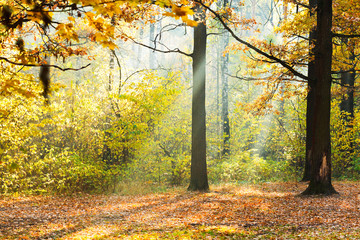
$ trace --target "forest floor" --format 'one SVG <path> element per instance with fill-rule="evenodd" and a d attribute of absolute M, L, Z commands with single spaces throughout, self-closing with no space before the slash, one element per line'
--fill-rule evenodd
<path fill-rule="evenodd" d="M 334 186 L 340 195 L 329 196 L 303 197 L 298 195 L 308 186 L 302 183 L 267 183 L 251 185 L 231 185 L 213 186 L 209 193 L 200 193 L 188 192 L 184 189 L 173 190 L 163 193 L 154 193 L 134 196 L 106 195 L 48 196 L 0 197 L 0 239 L 360 239 L 360 182 L 335 182 Z"/>

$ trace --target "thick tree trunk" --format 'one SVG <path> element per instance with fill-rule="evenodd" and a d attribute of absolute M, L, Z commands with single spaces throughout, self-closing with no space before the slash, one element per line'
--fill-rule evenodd
<path fill-rule="evenodd" d="M 311 164 L 310 160 L 311 158 L 310 156 L 312 144 L 313 133 L 314 111 L 314 94 L 315 82 L 315 78 L 313 78 L 313 74 L 309 73 L 314 71 L 314 64 L 313 62 L 309 62 L 309 67 L 308 74 L 310 81 L 309 79 L 308 86 L 307 102 L 306 119 L 306 145 L 305 160 L 304 173 L 303 177 L 301 181 L 305 182 L 310 180 L 311 170 Z M 309 69 L 312 68 L 312 70 Z"/>
<path fill-rule="evenodd" d="M 307 104 L 306 117 L 306 145 L 305 160 L 304 173 L 303 177 L 301 181 L 305 182 L 306 181 L 310 181 L 311 170 L 310 161 L 310 151 L 312 144 L 312 133 L 314 117 L 313 110 L 314 112 L 314 91 L 316 84 L 315 85 L 316 80 L 315 71 L 315 64 L 314 59 L 311 59 L 308 64 L 308 79 L 309 77 L 308 84 Z M 314 57 L 314 52 L 312 47 L 316 38 L 316 27 L 310 31 L 309 36 L 309 53 L 310 57 Z M 309 5 L 311 10 L 310 12 L 310 16 L 314 15 L 314 11 L 317 5 L 317 0 L 309 0 Z"/>
<path fill-rule="evenodd" d="M 192 57 L 193 63 L 193 86 L 192 109 L 192 144 L 191 167 L 191 175 L 190 184 L 187 190 L 201 191 L 205 191 L 209 190 L 206 159 L 206 124 L 205 101 L 205 91 L 206 69 L 206 42 L 207 36 L 205 23 L 201 22 L 194 29 L 194 47 Z M 195 10 L 195 20 L 205 20 L 205 10 L 198 5 Z"/>
<path fill-rule="evenodd" d="M 332 40 L 331 28 L 332 26 L 332 0 L 318 0 L 317 13 L 317 34 L 315 44 L 315 75 L 316 79 L 314 93 L 314 114 L 312 130 L 312 144 L 309 155 L 310 155 L 311 173 L 309 186 L 302 194 L 306 195 L 321 194 L 332 194 L 337 193 L 333 187 L 331 181 L 331 152 L 330 129 L 330 111 L 331 89 L 331 84 Z"/>

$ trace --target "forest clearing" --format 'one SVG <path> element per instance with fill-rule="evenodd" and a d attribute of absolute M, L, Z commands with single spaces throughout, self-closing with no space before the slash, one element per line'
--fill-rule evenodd
<path fill-rule="evenodd" d="M 360 48 L 360 0 L 57 0 L 0 0 L 0 239 L 343 239 L 360 239 L 359 203 L 360 199 L 360 100 L 359 96 Z"/>
<path fill-rule="evenodd" d="M 111 195 L 91 195 L 83 194 L 64 197 L 58 196 L 4 197 L 0 198 L 0 239 L 360 239 L 360 201 L 359 182 L 335 182 L 334 185 L 341 195 L 321 196 L 302 196 L 298 194 L 306 188 L 306 183 L 288 183 L 272 183 L 229 185 L 215 186 L 207 193 L 191 192 L 179 188 L 161 192 L 129 196 Z"/>

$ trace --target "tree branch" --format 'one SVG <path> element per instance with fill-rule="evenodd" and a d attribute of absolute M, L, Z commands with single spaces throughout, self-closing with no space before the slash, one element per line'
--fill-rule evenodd
<path fill-rule="evenodd" d="M 3 60 L 11 64 L 19 66 L 34 67 L 41 67 L 45 65 L 43 64 L 30 64 L 15 62 L 8 59 L 0 56 L 0 60 Z M 79 71 L 79 70 L 87 68 L 89 65 L 90 67 L 90 63 L 85 66 L 78 68 L 63 68 L 57 65 L 47 65 L 45 66 L 52 67 L 58 69 L 62 71 Z"/>
<path fill-rule="evenodd" d="M 156 47 L 152 47 L 142 43 L 138 42 L 135 40 L 131 38 L 130 38 L 134 43 L 147 48 L 157 52 L 166 53 L 179 53 L 189 57 L 192 57 L 193 54 L 191 52 L 191 54 L 184 52 L 177 48 L 176 49 L 164 50 L 157 49 Z"/>
<path fill-rule="evenodd" d="M 333 35 L 332 33 L 333 37 L 346 38 L 359 38 L 360 36 L 360 34 L 356 34 L 352 35 L 351 34 L 347 34 L 333 33 Z"/>
<path fill-rule="evenodd" d="M 218 13 L 205 4 L 198 0 L 194 0 L 196 2 L 204 7 L 214 15 L 220 22 L 223 26 L 231 35 L 235 40 L 253 50 L 259 54 L 260 54 L 271 60 L 273 60 L 288 70 L 296 76 L 301 78 L 305 80 L 309 80 L 308 76 L 305 75 L 297 71 L 286 62 L 274 56 L 267 53 L 247 42 L 243 40 L 235 34 L 235 32 L 229 27 Z"/>

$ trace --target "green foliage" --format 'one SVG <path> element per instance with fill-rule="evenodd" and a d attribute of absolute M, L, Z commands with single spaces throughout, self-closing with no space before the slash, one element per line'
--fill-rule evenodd
<path fill-rule="evenodd" d="M 341 113 L 339 105 L 341 100 L 335 99 L 332 102 L 331 123 L 332 151 L 332 173 L 335 178 L 359 178 L 359 153 L 357 147 L 358 137 L 360 126 L 357 120 L 359 115 L 356 111 L 354 119 L 348 119 L 348 113 L 342 112 Z"/>
<path fill-rule="evenodd" d="M 167 72 L 145 71 L 122 87 L 122 95 L 114 92 L 94 93 L 91 88 L 101 88 L 102 81 L 81 81 L 76 78 L 71 78 L 66 87 L 54 92 L 49 106 L 44 107 L 43 102 L 35 98 L 24 100 L 22 95 L 16 96 L 4 96 L 0 100 L 7 101 L 11 98 L 18 98 L 27 104 L 14 106 L 6 118 L 0 119 L 3 128 L 0 149 L 0 192 L 4 193 L 23 192 L 53 192 L 57 193 L 118 191 L 119 183 L 134 179 L 133 175 L 134 171 L 147 175 L 137 175 L 142 182 L 146 181 L 179 184 L 188 177 L 189 157 L 187 150 L 172 149 L 171 157 L 166 155 L 160 145 L 167 148 L 172 144 L 177 144 L 176 138 L 166 137 L 172 131 L 177 131 L 184 136 L 188 134 L 188 130 L 170 130 L 174 126 L 172 121 L 163 120 L 163 116 L 183 89 L 178 73 Z M 144 161 L 144 155 L 151 145 L 155 146 L 154 156 Z M 111 157 L 116 157 L 117 161 L 107 161 L 104 157 L 104 153 L 107 148 L 111 150 Z M 5 134 L 12 128 L 11 134 Z M 144 172 L 140 169 L 144 165 Z M 163 176 L 159 175 L 159 168 Z M 186 122 L 186 128 L 190 127 Z"/>
<path fill-rule="evenodd" d="M 229 159 L 223 160 L 214 166 L 213 170 L 210 174 L 210 179 L 215 182 L 251 182 L 278 181 L 280 180 L 285 181 L 294 180 L 294 173 L 291 172 L 292 164 L 290 160 L 284 161 L 276 161 L 269 159 L 264 159 L 255 154 L 251 151 L 243 151 L 245 152 L 238 153 L 234 156 Z"/>
<path fill-rule="evenodd" d="M 170 72 L 163 76 L 155 71 L 148 71 L 136 81 L 128 85 L 125 93 L 119 95 L 115 94 L 110 95 L 111 99 L 109 105 L 113 106 L 111 112 L 109 109 L 106 117 L 110 119 L 110 123 L 106 126 L 105 143 L 111 153 L 112 163 L 121 164 L 129 163 L 130 159 L 134 157 L 139 149 L 141 149 L 143 143 L 148 137 L 161 120 L 163 115 L 181 91 L 182 87 L 179 81 L 179 75 L 175 73 Z"/>
<path fill-rule="evenodd" d="M 66 149 L 50 149 L 48 154 L 43 158 L 32 157 L 30 161 L 12 160 L 2 165 L 0 180 L 0 191 L 4 193 L 18 192 L 39 193 L 47 192 L 60 193 L 66 193 L 83 191 L 88 192 L 103 191 L 106 186 L 106 172 L 102 163 L 98 163 L 90 162 L 80 158 L 74 153 L 70 152 Z"/>
<path fill-rule="evenodd" d="M 270 113 L 263 116 L 259 115 L 255 115 L 247 111 L 240 104 L 235 110 L 231 118 L 231 155 L 220 160 L 216 158 L 209 160 L 209 167 L 210 179 L 215 182 L 227 181 L 234 182 L 244 181 L 249 182 L 274 181 L 295 181 L 299 179 L 302 173 L 302 166 L 305 153 L 305 111 L 304 102 L 297 97 L 290 99 L 288 104 L 282 102 L 278 103 L 282 110 L 282 113 Z"/>
<path fill-rule="evenodd" d="M 190 113 L 189 108 L 185 104 L 189 97 L 186 92 L 179 95 L 173 100 L 173 104 L 167 109 L 167 113 L 159 120 L 152 130 L 152 134 L 149 134 L 141 147 L 137 149 L 137 153 L 134 157 L 131 164 L 128 165 L 127 172 L 127 179 L 137 182 L 141 181 L 146 183 L 172 185 L 181 185 L 188 181 L 190 173 L 190 154 L 191 156 L 190 135 L 191 126 L 190 123 Z"/>

